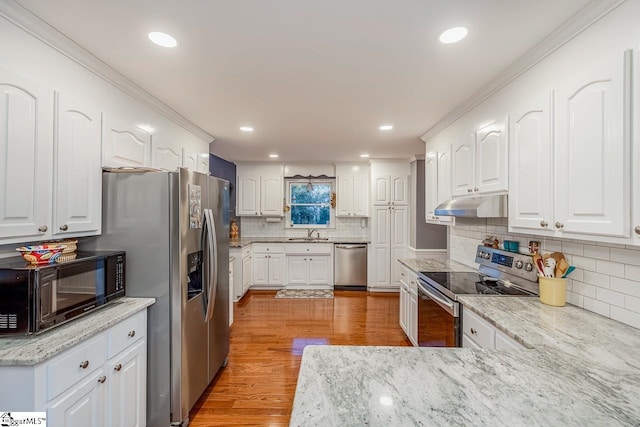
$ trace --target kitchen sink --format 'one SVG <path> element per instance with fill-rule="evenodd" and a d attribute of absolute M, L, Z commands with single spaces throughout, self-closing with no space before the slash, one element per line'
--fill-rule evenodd
<path fill-rule="evenodd" d="M 292 238 L 288 238 L 289 241 L 327 241 L 330 239 L 326 238 L 321 238 L 317 237 L 315 238 L 303 237 L 296 237 Z"/>

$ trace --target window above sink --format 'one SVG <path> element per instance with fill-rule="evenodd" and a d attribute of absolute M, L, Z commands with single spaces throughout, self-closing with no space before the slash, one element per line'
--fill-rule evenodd
<path fill-rule="evenodd" d="M 333 180 L 291 180 L 287 181 L 287 204 L 290 208 L 286 215 L 291 228 L 333 228 L 335 221 L 335 213 L 332 208 L 331 202 L 334 184 Z"/>

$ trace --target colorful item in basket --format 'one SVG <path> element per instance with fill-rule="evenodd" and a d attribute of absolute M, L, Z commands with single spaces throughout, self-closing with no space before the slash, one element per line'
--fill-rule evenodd
<path fill-rule="evenodd" d="M 55 263 L 57 258 L 58 258 L 66 247 L 65 245 L 58 245 L 42 244 L 44 245 L 25 246 L 16 249 L 29 264 L 36 265 L 43 265 Z"/>

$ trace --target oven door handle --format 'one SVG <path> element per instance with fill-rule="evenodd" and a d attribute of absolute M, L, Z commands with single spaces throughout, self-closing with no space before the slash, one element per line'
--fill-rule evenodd
<path fill-rule="evenodd" d="M 453 302 L 448 300 L 438 294 L 440 293 L 433 289 L 428 285 L 420 280 L 418 280 L 419 291 L 421 291 L 427 296 L 435 302 L 451 315 L 455 317 L 459 317 L 458 309 L 457 304 Z"/>

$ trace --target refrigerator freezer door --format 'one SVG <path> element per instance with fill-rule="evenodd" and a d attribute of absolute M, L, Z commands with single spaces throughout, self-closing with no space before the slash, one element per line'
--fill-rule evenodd
<path fill-rule="evenodd" d="M 187 418 L 191 409 L 208 385 L 208 325 L 205 319 L 205 297 L 206 282 L 202 286 L 202 291 L 189 299 L 188 288 L 189 281 L 188 261 L 189 255 L 204 250 L 201 246 L 203 227 L 203 214 L 208 205 L 207 176 L 184 169 L 179 169 L 179 182 L 180 204 L 179 208 L 180 240 L 181 244 L 180 251 L 180 299 L 181 313 L 180 332 L 181 340 L 180 347 L 174 350 L 180 353 L 180 405 L 178 418 L 174 408 L 173 421 L 181 421 Z M 204 270 L 208 267 L 205 259 Z"/>

